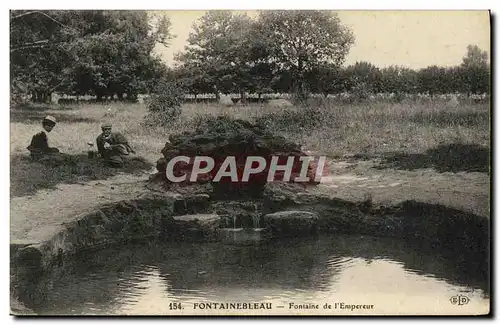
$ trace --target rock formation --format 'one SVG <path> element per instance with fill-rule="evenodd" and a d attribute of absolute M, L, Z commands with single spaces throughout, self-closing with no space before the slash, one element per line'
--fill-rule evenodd
<path fill-rule="evenodd" d="M 171 136 L 162 151 L 163 157 L 158 160 L 157 165 L 158 174 L 150 180 L 150 187 L 158 188 L 158 183 L 162 183 L 164 191 L 175 185 L 166 178 L 166 166 L 171 159 L 177 156 L 186 156 L 191 158 L 189 163 L 179 162 L 174 165 L 173 174 L 177 176 L 187 175 L 187 180 L 182 184 L 187 185 L 194 185 L 189 180 L 193 166 L 195 156 L 207 156 L 214 159 L 215 165 L 211 172 L 198 175 L 195 184 L 211 183 L 216 193 L 223 194 L 230 194 L 234 191 L 245 190 L 246 195 L 259 194 L 267 182 L 270 164 L 272 156 L 278 156 L 278 165 L 286 165 L 288 157 L 293 156 L 294 162 L 290 179 L 292 181 L 301 174 L 302 162 L 298 157 L 307 155 L 300 150 L 300 146 L 282 137 L 274 135 L 258 124 L 253 124 L 247 121 L 232 119 L 228 117 L 219 117 L 207 121 L 197 129 L 191 132 Z M 261 172 L 250 175 L 248 182 L 241 181 L 246 160 L 250 156 L 264 157 L 267 167 Z M 236 161 L 236 167 L 238 178 L 237 183 L 228 176 L 220 178 L 220 182 L 212 182 L 224 161 L 229 156 L 234 156 Z M 307 175 L 311 183 L 315 184 L 314 177 L 316 170 L 316 161 L 310 161 Z M 275 176 L 274 181 L 283 180 L 284 172 L 277 170 Z"/>

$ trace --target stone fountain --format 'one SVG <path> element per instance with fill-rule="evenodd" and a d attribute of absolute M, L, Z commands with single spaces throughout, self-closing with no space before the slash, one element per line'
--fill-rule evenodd
<path fill-rule="evenodd" d="M 290 179 L 294 179 L 299 176 L 302 166 L 298 158 L 307 155 L 300 150 L 300 146 L 282 137 L 274 135 L 263 127 L 246 121 L 224 117 L 219 117 L 208 120 L 195 130 L 178 135 L 171 135 L 162 150 L 163 157 L 159 159 L 156 165 L 158 173 L 149 180 L 148 188 L 159 191 L 182 191 L 183 187 L 200 188 L 207 185 L 211 188 L 209 195 L 211 201 L 221 201 L 220 206 L 226 205 L 225 211 L 218 211 L 221 221 L 221 226 L 219 230 L 219 240 L 225 243 L 242 244 L 248 244 L 257 243 L 269 240 L 272 236 L 269 221 L 264 218 L 260 200 L 265 186 L 268 182 L 269 164 L 260 172 L 251 175 L 246 183 L 241 180 L 247 157 L 252 156 L 263 157 L 268 163 L 274 156 L 278 156 L 278 165 L 285 165 L 289 156 L 295 158 Z M 189 176 L 185 182 L 174 183 L 169 180 L 166 174 L 167 163 L 176 156 L 185 156 L 190 158 L 190 163 L 181 163 L 174 165 L 173 174 L 177 176 L 188 175 L 193 171 L 194 157 L 203 156 L 214 158 L 215 166 L 212 172 L 198 175 L 195 182 L 189 181 Z M 235 157 L 238 181 L 232 180 L 228 177 L 222 178 L 217 182 L 213 181 L 217 171 L 228 156 Z M 315 169 L 314 161 L 309 163 L 307 174 L 311 181 L 306 184 L 301 182 L 300 186 L 318 185 L 314 180 Z M 283 181 L 284 173 L 278 171 L 273 182 Z"/>

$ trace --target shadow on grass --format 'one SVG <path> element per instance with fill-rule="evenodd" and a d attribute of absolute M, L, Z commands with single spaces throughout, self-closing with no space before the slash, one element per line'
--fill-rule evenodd
<path fill-rule="evenodd" d="M 11 110 L 10 115 L 10 122 L 31 123 L 40 123 L 45 116 L 50 115 L 54 116 L 58 122 L 73 123 L 92 123 L 98 121 L 91 118 L 85 118 L 70 114 L 47 112 L 43 110 Z"/>
<path fill-rule="evenodd" d="M 426 168 L 434 168 L 439 172 L 479 172 L 490 173 L 490 150 L 482 146 L 456 143 L 454 144 L 442 145 L 428 150 L 422 154 L 390 153 L 384 155 L 379 169 L 392 168 L 397 169 L 412 170 Z"/>
<path fill-rule="evenodd" d="M 31 195 L 42 189 L 53 189 L 57 184 L 64 183 L 69 184 L 86 182 L 87 181 L 106 179 L 121 173 L 126 173 L 139 175 L 144 171 L 152 169 L 153 165 L 141 157 L 131 157 L 125 164 L 124 168 L 113 168 L 108 166 L 100 159 L 90 159 L 85 155 L 68 155 L 65 163 L 57 166 L 50 166 L 46 164 L 38 162 L 33 162 L 28 155 L 18 155 L 11 156 L 10 185 L 10 193 L 11 197 Z"/>

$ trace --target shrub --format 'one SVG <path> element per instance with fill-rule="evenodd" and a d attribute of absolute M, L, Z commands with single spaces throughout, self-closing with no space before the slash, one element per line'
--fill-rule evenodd
<path fill-rule="evenodd" d="M 355 101 L 363 101 L 367 100 L 370 96 L 371 94 L 369 86 L 365 83 L 360 83 L 356 85 L 355 85 L 352 90 L 352 99 Z"/>
<path fill-rule="evenodd" d="M 167 125 L 177 121 L 182 112 L 181 107 L 184 95 L 183 89 L 175 81 L 161 80 L 155 88 L 148 101 L 147 105 L 149 112 L 144 121 L 146 125 Z"/>
<path fill-rule="evenodd" d="M 392 99 L 393 101 L 397 103 L 401 103 L 405 98 L 406 100 L 406 96 L 404 92 L 399 91 L 395 93 L 393 98 Z"/>

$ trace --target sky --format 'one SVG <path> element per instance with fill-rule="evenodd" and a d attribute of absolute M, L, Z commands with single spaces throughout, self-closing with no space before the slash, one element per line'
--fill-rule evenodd
<path fill-rule="evenodd" d="M 469 44 L 476 44 L 483 50 L 490 52 L 490 24 L 488 11 L 362 11 L 337 11 L 338 15 L 342 23 L 350 27 L 356 38 L 355 43 L 351 48 L 345 63 L 347 65 L 360 61 L 368 61 L 379 67 L 394 65 L 404 66 L 415 69 L 422 68 L 430 65 L 449 66 L 460 64 Z M 169 66 L 174 63 L 174 54 L 183 50 L 193 23 L 207 11 L 163 11 L 159 14 L 165 14 L 170 17 L 172 24 L 172 33 L 176 36 L 168 49 L 159 44 L 155 50 Z M 257 16 L 257 11 L 248 11 L 249 16 Z"/>

